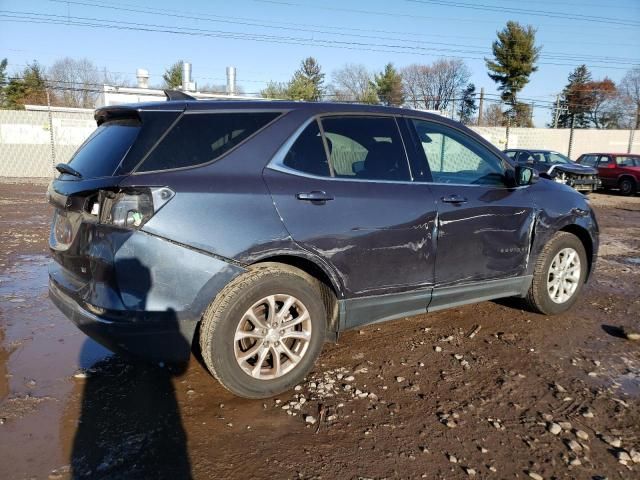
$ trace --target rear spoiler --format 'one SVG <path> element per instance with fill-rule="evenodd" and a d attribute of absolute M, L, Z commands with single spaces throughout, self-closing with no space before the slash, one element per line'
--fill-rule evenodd
<path fill-rule="evenodd" d="M 164 90 L 164 93 L 167 98 L 168 101 L 175 100 L 197 100 L 197 98 L 196 98 L 178 90 Z"/>

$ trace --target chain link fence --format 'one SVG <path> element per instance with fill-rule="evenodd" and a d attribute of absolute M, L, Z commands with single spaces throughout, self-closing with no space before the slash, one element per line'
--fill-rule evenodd
<path fill-rule="evenodd" d="M 0 177 L 23 178 L 53 178 L 55 164 L 68 162 L 75 151 L 93 131 L 97 127 L 91 110 L 71 111 L 61 111 L 54 109 L 47 111 L 46 107 L 43 111 L 0 110 Z"/>
<path fill-rule="evenodd" d="M 75 151 L 93 131 L 96 127 L 92 110 L 83 110 L 61 109 L 42 107 L 42 110 L 32 111 L 0 110 L 0 177 L 19 179 L 51 178 L 56 174 L 54 164 L 68 162 Z M 597 152 L 640 153 L 640 130 L 626 130 L 574 129 L 483 127 L 470 127 L 500 149 L 515 148 L 548 149 L 563 153 L 574 159 L 584 153 Z"/>

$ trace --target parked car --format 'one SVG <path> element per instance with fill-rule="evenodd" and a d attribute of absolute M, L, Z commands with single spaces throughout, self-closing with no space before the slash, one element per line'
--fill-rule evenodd
<path fill-rule="evenodd" d="M 577 164 L 568 157 L 560 153 L 549 150 L 510 149 L 503 151 L 512 159 L 521 164 L 531 165 L 541 175 L 554 180 L 560 183 L 564 183 L 581 192 L 586 193 L 594 191 L 600 187 L 600 182 L 597 169 Z"/>
<path fill-rule="evenodd" d="M 55 210 L 51 231 L 50 296 L 58 307 L 84 332 L 115 351 L 127 351 L 153 360 L 180 361 L 188 359 L 193 342 L 211 373 L 231 392 L 249 398 L 266 398 L 295 386 L 311 370 L 325 340 L 336 340 L 340 332 L 363 325 L 501 297 L 522 297 L 532 308 L 547 315 L 562 313 L 574 304 L 593 267 L 598 247 L 598 225 L 586 198 L 566 186 L 537 177 L 533 168 L 516 164 L 464 125 L 435 115 L 399 108 L 325 103 L 169 101 L 98 109 L 95 115 L 98 127 L 49 186 L 48 197 Z"/>
<path fill-rule="evenodd" d="M 640 155 L 636 154 L 594 153 L 588 153 L 580 156 L 577 162 L 581 165 L 598 169 L 603 188 L 607 189 L 614 188 L 618 188 L 623 195 L 632 195 L 637 192 L 640 184 Z"/>

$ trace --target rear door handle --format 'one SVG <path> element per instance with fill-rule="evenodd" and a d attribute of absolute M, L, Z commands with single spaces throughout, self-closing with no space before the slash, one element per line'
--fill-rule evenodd
<path fill-rule="evenodd" d="M 452 194 L 441 198 L 441 201 L 445 203 L 455 203 L 453 204 L 465 203 L 469 200 L 466 199 L 468 198 L 462 197 L 456 194 Z"/>
<path fill-rule="evenodd" d="M 296 198 L 300 200 L 307 201 L 322 203 L 334 199 L 333 195 L 330 195 L 323 191 L 312 191 L 310 192 L 304 192 L 296 194 Z"/>

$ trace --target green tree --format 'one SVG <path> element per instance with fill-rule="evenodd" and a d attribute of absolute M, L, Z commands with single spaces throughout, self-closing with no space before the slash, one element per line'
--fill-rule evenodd
<path fill-rule="evenodd" d="M 388 63 L 385 67 L 384 71 L 379 75 L 374 75 L 374 85 L 377 96 L 384 105 L 391 106 L 401 106 L 404 102 L 404 94 L 403 89 L 402 76 L 394 67 L 392 63 Z"/>
<path fill-rule="evenodd" d="M 508 21 L 506 27 L 501 31 L 497 33 L 497 39 L 492 45 L 493 59 L 485 59 L 489 77 L 497 83 L 503 100 L 511 107 L 508 113 L 514 120 L 518 121 L 518 106 L 517 95 L 529 81 L 530 75 L 538 69 L 535 65 L 538 59 L 541 48 L 535 45 L 535 36 L 536 30 L 531 26 L 524 27 L 515 21 Z"/>
<path fill-rule="evenodd" d="M 475 97 L 476 93 L 475 86 L 473 83 L 469 83 L 462 92 L 462 97 L 460 105 L 458 110 L 459 117 L 461 122 L 466 125 L 470 123 L 477 109 L 476 101 Z"/>
<path fill-rule="evenodd" d="M 293 77 L 289 84 L 289 97 L 295 100 L 318 101 L 322 98 L 324 91 L 324 80 L 325 74 L 321 72 L 321 67 L 314 57 L 308 57 L 302 61 L 300 68 L 295 72 Z"/>
<path fill-rule="evenodd" d="M 182 77 L 183 61 L 179 60 L 166 69 L 163 75 L 163 80 L 164 82 L 163 87 L 167 89 L 174 89 L 182 86 Z"/>
<path fill-rule="evenodd" d="M 24 105 L 28 104 L 41 105 L 46 105 L 47 101 L 47 93 L 46 78 L 43 69 L 36 60 L 23 70 L 21 76 L 12 79 L 5 88 L 5 100 L 7 108 L 16 109 L 24 109 Z"/>
<path fill-rule="evenodd" d="M 319 93 L 314 83 L 308 78 L 296 74 L 287 87 L 286 94 L 286 98 L 291 100 L 310 101 L 315 101 L 319 100 Z"/>
<path fill-rule="evenodd" d="M 573 116 L 574 128 L 587 128 L 590 122 L 588 114 L 592 107 L 591 87 L 592 79 L 591 74 L 585 64 L 577 67 L 568 77 L 568 83 L 565 87 L 561 95 L 559 106 L 558 119 L 558 128 L 570 128 Z M 554 110 L 554 117 L 556 113 Z"/>
<path fill-rule="evenodd" d="M 259 93 L 263 98 L 276 99 L 289 99 L 288 84 L 281 82 L 269 81 L 264 89 Z"/>

